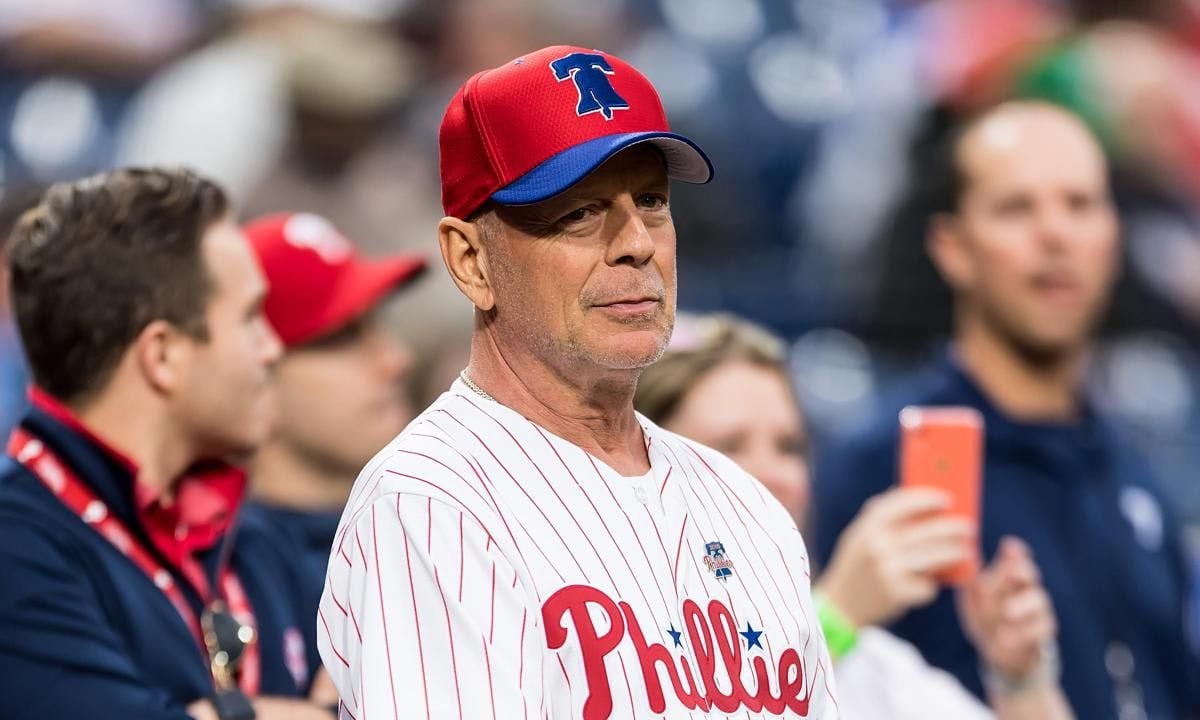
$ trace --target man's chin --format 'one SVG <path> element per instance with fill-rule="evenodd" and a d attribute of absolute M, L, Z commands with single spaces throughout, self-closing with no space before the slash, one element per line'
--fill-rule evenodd
<path fill-rule="evenodd" d="M 1015 316 L 1007 317 L 998 314 L 992 316 L 990 324 L 993 333 L 998 334 L 1005 343 L 1028 364 L 1039 367 L 1049 367 L 1074 358 L 1087 347 L 1093 336 L 1092 329 L 1093 323 L 1087 322 L 1078 317 L 1072 318 L 1059 318 L 1051 322 L 1049 318 L 1028 315 L 1023 318 Z"/>
<path fill-rule="evenodd" d="M 241 466 L 249 463 L 258 451 L 272 439 L 274 428 L 272 423 L 264 421 L 237 427 L 223 428 L 224 432 L 218 435 L 210 436 L 203 460 L 219 460 Z"/>
<path fill-rule="evenodd" d="M 196 462 L 222 462 L 239 467 L 245 467 L 251 464 L 258 450 L 264 443 L 245 440 L 227 441 L 215 446 L 210 450 L 204 453 L 202 457 L 196 458 Z"/>
<path fill-rule="evenodd" d="M 1039 367 L 1051 367 L 1074 358 L 1087 347 L 1091 335 L 1075 332 L 1046 332 L 1042 333 L 1030 333 L 1023 337 L 1011 339 L 1016 351 L 1028 364 Z"/>
<path fill-rule="evenodd" d="M 661 358 L 666 349 L 668 338 L 658 329 L 615 333 L 604 341 L 593 354 L 602 365 L 615 370 L 639 370 L 651 365 Z"/>

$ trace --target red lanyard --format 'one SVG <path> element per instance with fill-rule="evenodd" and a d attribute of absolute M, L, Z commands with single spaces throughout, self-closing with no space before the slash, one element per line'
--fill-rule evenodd
<path fill-rule="evenodd" d="M 170 601 L 191 631 L 206 661 L 208 654 L 199 620 L 171 573 L 151 555 L 116 517 L 110 513 L 107 507 L 44 443 L 21 428 L 17 428 L 9 439 L 8 453 L 35 474 L 58 499 L 135 564 Z M 254 614 L 241 584 L 234 573 L 223 567 L 220 576 L 221 591 L 231 614 L 240 622 L 256 629 Z M 253 696 L 258 693 L 261 675 L 257 630 L 254 640 L 246 647 L 240 665 L 239 687 L 248 695 Z"/>

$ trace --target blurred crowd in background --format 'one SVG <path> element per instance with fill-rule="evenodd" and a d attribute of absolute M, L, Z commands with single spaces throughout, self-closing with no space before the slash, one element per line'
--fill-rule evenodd
<path fill-rule="evenodd" d="M 672 200 L 679 229 L 681 309 L 736 311 L 787 337 L 795 382 L 818 447 L 849 432 L 920 364 L 939 352 L 950 324 L 949 297 L 923 252 L 928 152 L 957 117 L 1005 97 L 1044 97 L 1069 106 L 1088 122 L 1107 145 L 1125 231 L 1124 272 L 1090 372 L 1092 397 L 1149 458 L 1186 521 L 1200 528 L 1200 441 L 1200 61 L 1200 4 L 1192 0 L 457 0 L 0 0 L 0 192 L 13 208 L 46 183 L 130 163 L 188 165 L 228 187 L 242 218 L 289 208 L 326 215 L 369 255 L 402 248 L 433 253 L 439 213 L 436 128 L 449 97 L 468 74 L 553 42 L 599 47 L 625 57 L 648 74 L 662 94 L 673 126 L 708 149 L 718 172 L 711 188 L 678 187 Z M 464 364 L 472 312 L 442 273 L 431 273 L 395 305 L 394 323 L 422 359 L 413 387 L 421 404 L 441 392 Z M 12 426 L 24 404 L 24 377 L 18 343 L 7 318 L 0 328 L 0 426 Z"/>

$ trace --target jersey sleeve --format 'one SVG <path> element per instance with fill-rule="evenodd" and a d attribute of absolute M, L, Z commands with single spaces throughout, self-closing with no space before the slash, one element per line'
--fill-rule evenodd
<path fill-rule="evenodd" d="M 486 530 L 469 509 L 447 501 L 414 494 L 385 493 L 357 514 L 334 548 L 318 617 L 318 642 L 321 656 L 341 695 L 345 714 L 354 718 L 518 718 L 543 716 L 540 616 L 515 572 Z"/>

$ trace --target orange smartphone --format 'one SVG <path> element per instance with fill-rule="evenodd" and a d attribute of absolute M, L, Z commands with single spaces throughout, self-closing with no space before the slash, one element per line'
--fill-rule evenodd
<path fill-rule="evenodd" d="M 899 467 L 900 485 L 906 487 L 926 487 L 941 490 L 949 494 L 950 502 L 944 514 L 968 518 L 978 529 L 980 520 L 982 479 L 984 419 L 975 408 L 958 406 L 930 407 L 909 406 L 902 410 L 899 417 L 901 430 Z M 980 567 L 979 551 L 977 546 L 970 558 L 938 574 L 940 582 L 955 586 L 965 584 L 974 578 Z"/>

